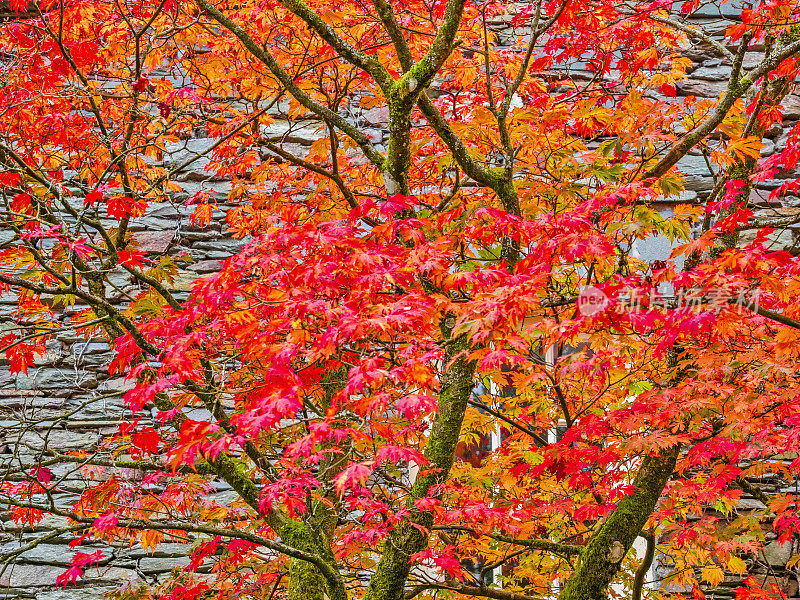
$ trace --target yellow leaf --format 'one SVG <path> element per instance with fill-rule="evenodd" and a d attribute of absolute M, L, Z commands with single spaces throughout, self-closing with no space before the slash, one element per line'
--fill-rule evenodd
<path fill-rule="evenodd" d="M 163 539 L 164 535 L 161 531 L 155 530 L 147 530 L 142 533 L 140 541 L 141 545 L 144 550 L 149 552 L 155 549 L 160 544 Z"/>
<path fill-rule="evenodd" d="M 742 559 L 736 556 L 731 556 L 728 561 L 727 568 L 731 571 L 738 574 L 745 573 L 747 569 L 746 564 Z"/>
<path fill-rule="evenodd" d="M 701 574 L 702 579 L 707 582 L 713 586 L 720 584 L 724 578 L 724 571 L 720 568 L 714 565 L 710 565 L 702 569 Z"/>
<path fill-rule="evenodd" d="M 733 141 L 732 140 L 728 147 L 728 152 L 743 161 L 749 158 L 757 159 L 760 158 L 760 151 L 764 146 L 760 139 L 755 136 L 749 136 L 749 137 Z"/>

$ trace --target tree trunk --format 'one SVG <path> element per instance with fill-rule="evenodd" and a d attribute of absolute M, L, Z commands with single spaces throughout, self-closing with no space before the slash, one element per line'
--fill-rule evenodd
<path fill-rule="evenodd" d="M 430 472 L 417 478 L 412 488 L 407 504 L 412 516 L 407 521 L 393 530 L 383 547 L 381 558 L 363 600 L 403 600 L 404 590 L 411 568 L 410 556 L 427 548 L 434 515 L 429 511 L 421 511 L 415 507 L 414 500 L 428 496 L 433 486 L 442 483 L 447 479 L 454 460 L 454 454 L 468 402 L 474 387 L 473 379 L 476 363 L 467 360 L 463 353 L 469 349 L 469 342 L 464 337 L 448 341 L 444 362 L 452 364 L 441 380 L 439 398 L 439 411 L 424 452 L 430 463 Z M 449 337 L 449 329 L 444 336 Z"/>
<path fill-rule="evenodd" d="M 678 454 L 678 447 L 663 450 L 660 454 L 645 457 L 634 481 L 635 491 L 621 500 L 603 525 L 593 534 L 579 560 L 575 570 L 568 580 L 559 596 L 559 600 L 607 600 L 609 585 L 620 569 L 622 561 L 654 510 L 665 486 L 674 469 Z"/>

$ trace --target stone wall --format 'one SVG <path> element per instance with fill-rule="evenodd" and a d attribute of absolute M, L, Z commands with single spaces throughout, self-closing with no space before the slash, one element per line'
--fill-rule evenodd
<path fill-rule="evenodd" d="M 33 462 L 44 443 L 59 449 L 92 449 L 106 435 L 115 431 L 122 413 L 121 396 L 128 384 L 120 376 L 109 376 L 108 368 L 113 356 L 101 339 L 79 340 L 68 329 L 56 336 L 47 355 L 39 358 L 27 374 L 11 375 L 7 362 L 0 360 L 0 453 L 8 459 L 0 461 L 6 467 L 14 457 Z M 204 170 L 205 159 L 200 159 L 176 175 L 183 190 L 170 203 L 152 204 L 146 217 L 135 220 L 132 229 L 141 249 L 151 257 L 171 256 L 180 269 L 172 287 L 182 299 L 196 278 L 215 271 L 246 242 L 225 236 L 224 212 L 228 207 L 228 182 L 217 180 Z M 43 600 L 92 600 L 125 581 L 155 581 L 188 562 L 184 546 L 167 543 L 151 554 L 139 548 L 119 547 L 96 568 L 90 568 L 77 587 L 55 589 L 55 579 L 69 564 L 73 551 L 65 545 L 69 539 L 57 536 L 21 554 L 0 576 L 1 597 Z M 695 64 L 688 79 L 678 86 L 678 95 L 716 98 L 722 91 L 732 66 L 701 46 L 687 52 Z M 686 174 L 686 191 L 679 201 L 690 203 L 707 196 L 715 183 L 702 156 L 692 153 L 678 164 Z M 800 213 L 800 198 L 787 196 L 779 205 L 765 199 L 779 181 L 761 184 L 750 198 L 758 218 L 775 218 Z M 797 581 L 783 569 L 793 549 L 770 545 L 761 560 L 761 571 L 778 581 L 791 597 L 798 597 Z M 315 140 L 315 127 L 307 123 L 295 123 L 278 115 L 270 137 L 300 152 Z M 210 225 L 200 230 L 192 226 L 184 200 L 204 188 L 209 189 L 222 210 L 216 213 Z M 768 155 L 785 147 L 789 129 L 800 120 L 800 96 L 789 96 L 785 102 L 785 125 L 771 127 L 761 155 Z M 29 529 L 22 528 L 4 513 L 0 535 L 0 553 L 16 549 L 32 540 Z M 194 154 L 207 150 L 214 141 L 197 136 L 167 153 L 164 160 L 179 166 Z M 382 141 L 386 114 L 378 109 L 362 116 L 375 143 Z M 709 4 L 696 15 L 696 25 L 725 28 L 717 7 Z M 776 244 L 797 251 L 800 231 L 796 224 L 774 234 Z M 639 253 L 644 260 L 661 259 L 666 247 L 659 239 L 643 243 Z M 118 301 L 125 301 L 124 292 L 135 291 L 136 285 L 127 277 L 118 273 L 114 282 L 120 290 Z M 71 472 L 64 466 L 53 475 L 65 477 L 77 492 L 81 487 L 76 465 Z M 14 311 L 14 298 L 0 297 L 0 317 L 9 317 Z M 713 597 L 731 597 L 734 580 L 713 592 Z M 64 526 L 65 520 L 48 517 L 42 523 L 43 528 Z M 577 79 L 592 77 L 578 64 L 569 73 Z M 746 65 L 755 63 L 760 57 L 756 52 L 747 54 Z M 69 319 L 76 307 L 62 311 L 65 325 Z M 220 487 L 218 494 L 230 494 L 230 490 Z M 753 498 L 745 501 L 758 505 Z"/>
<path fill-rule="evenodd" d="M 115 432 L 123 412 L 121 394 L 130 386 L 121 375 L 110 376 L 108 368 L 114 355 L 100 338 L 85 340 L 66 329 L 52 342 L 47 355 L 37 358 L 35 367 L 22 374 L 11 375 L 7 361 L 0 362 L 0 454 L 29 462 L 37 459 L 39 450 L 45 446 L 65 450 L 92 449 L 104 436 Z M 224 212 L 226 208 L 228 182 L 212 180 L 203 169 L 203 161 L 199 161 L 177 176 L 183 190 L 171 203 L 153 204 L 145 217 L 136 220 L 131 228 L 140 248 L 152 258 L 171 256 L 180 267 L 172 286 L 177 298 L 184 299 L 196 278 L 220 269 L 223 260 L 237 251 L 245 242 L 224 235 Z M 187 565 L 186 549 L 178 544 L 164 544 L 152 555 L 138 548 L 119 547 L 96 569 L 91 567 L 78 588 L 54 589 L 56 579 L 69 564 L 74 551 L 67 547 L 68 538 L 57 537 L 24 553 L 0 577 L 1 597 L 52 600 L 95 598 L 126 580 L 155 580 L 172 570 Z M 183 202 L 201 188 L 209 188 L 223 210 L 202 230 L 193 227 Z M 15 549 L 33 538 L 4 514 L 0 536 L 0 554 Z M 202 151 L 212 144 L 214 140 L 192 139 L 185 144 L 189 149 L 179 149 L 164 158 L 180 165 L 191 151 Z M 79 490 L 81 480 L 76 467 L 71 474 L 66 468 L 54 469 L 54 477 L 65 476 L 75 490 Z M 123 293 L 136 291 L 136 286 L 130 278 L 117 273 L 114 283 Z M 0 318 L 13 314 L 15 299 L 0 297 Z M 66 520 L 47 516 L 41 525 L 54 528 L 66 525 Z M 85 307 L 77 306 L 62 312 L 65 325 L 73 312 Z M 4 467 L 11 461 L 0 459 Z"/>

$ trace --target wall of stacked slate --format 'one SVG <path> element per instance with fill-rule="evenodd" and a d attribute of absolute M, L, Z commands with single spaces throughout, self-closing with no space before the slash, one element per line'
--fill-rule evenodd
<path fill-rule="evenodd" d="M 128 385 L 120 375 L 108 375 L 112 354 L 102 339 L 79 340 L 68 329 L 59 334 L 28 374 L 11 374 L 8 363 L 0 360 L 0 466 L 5 467 L 17 457 L 32 462 L 44 445 L 65 450 L 92 450 L 104 437 L 116 430 L 122 410 L 120 397 Z M 223 260 L 238 251 L 245 241 L 226 236 L 224 218 L 228 196 L 228 182 L 216 179 L 204 170 L 203 158 L 176 175 L 183 190 L 171 202 L 151 205 L 147 215 L 135 221 L 132 229 L 141 249 L 152 258 L 169 254 L 181 268 L 172 288 L 183 298 L 197 278 L 220 269 Z M 153 553 L 121 545 L 96 568 L 91 568 L 77 587 L 55 588 L 56 577 L 69 565 L 73 553 L 64 537 L 55 537 L 20 555 L 0 578 L 1 598 L 34 598 L 38 600 L 92 600 L 126 581 L 157 581 L 188 563 L 185 547 L 167 543 Z M 677 86 L 678 95 L 717 98 L 725 86 L 732 66 L 701 46 L 687 52 L 694 65 L 688 79 Z M 790 598 L 800 598 L 797 579 L 784 568 L 795 547 L 773 543 L 755 560 L 754 569 L 781 587 Z M 715 183 L 703 157 L 693 152 L 678 164 L 686 174 L 686 189 L 679 201 L 691 203 L 706 197 Z M 778 203 L 768 201 L 769 192 L 781 183 L 777 180 L 758 185 L 750 200 L 759 220 L 800 214 L 800 198 L 787 196 Z M 315 140 L 315 125 L 309 122 L 295 123 L 277 113 L 271 137 L 275 140 L 291 140 L 288 150 L 299 153 Z M 773 126 L 764 140 L 763 157 L 784 149 L 789 131 L 800 119 L 800 95 L 786 98 L 783 126 Z M 200 230 L 192 226 L 184 201 L 205 187 L 223 210 L 216 213 L 210 225 Z M 0 520 L 0 553 L 19 548 L 33 537 L 5 513 Z M 176 165 L 209 148 L 214 141 L 198 136 L 165 154 L 164 160 Z M 708 6 L 695 14 L 695 24 L 705 30 L 723 31 L 727 25 L 717 6 Z M 386 111 L 374 110 L 365 115 L 359 125 L 367 124 L 374 143 L 383 142 Z M 637 251 L 643 260 L 663 259 L 670 249 L 667 241 L 654 239 L 641 244 Z M 793 226 L 774 233 L 776 246 L 797 251 L 800 241 L 800 228 Z M 715 598 L 732 597 L 739 578 L 730 577 L 712 593 Z M 81 490 L 77 464 L 72 472 L 62 470 L 54 475 L 67 477 L 75 491 Z M 64 525 L 65 520 L 47 516 L 37 529 L 37 533 Z M 0 297 L 0 318 L 13 315 L 14 298 Z M 118 273 L 114 283 L 123 292 L 137 290 L 130 278 Z M 593 74 L 577 65 L 568 74 L 576 81 L 592 79 Z M 776 479 L 758 482 L 769 492 L 777 493 L 787 484 Z M 745 495 L 741 509 L 764 507 L 758 501 Z M 754 51 L 745 57 L 745 67 L 754 65 L 762 56 Z M 664 562 L 655 566 L 656 574 L 668 572 L 670 565 Z M 69 497 L 56 497 L 57 504 L 69 504 Z M 82 307 L 62 311 L 67 324 L 72 311 Z M 217 492 L 223 496 L 232 492 L 220 486 Z M 504 23 L 496 22 L 493 27 L 501 33 Z M 92 551 L 91 546 L 83 546 L 82 551 Z"/>
<path fill-rule="evenodd" d="M 103 437 L 116 431 L 122 412 L 121 394 L 130 386 L 121 375 L 108 375 L 113 355 L 103 339 L 80 339 L 66 328 L 52 341 L 45 356 L 39 357 L 27 374 L 11 374 L 7 362 L 0 363 L 0 464 L 13 466 L 17 458 L 29 463 L 37 459 L 37 451 L 46 446 L 63 450 L 92 450 Z M 212 179 L 203 169 L 205 161 L 201 159 L 176 177 L 184 191 L 169 203 L 153 204 L 145 217 L 136 220 L 131 229 L 140 249 L 151 258 L 167 255 L 174 257 L 180 268 L 172 286 L 178 298 L 185 298 L 197 278 L 220 269 L 223 260 L 239 250 L 245 242 L 223 235 L 228 183 Z M 97 569 L 89 569 L 87 579 L 79 588 L 55 589 L 56 578 L 69 564 L 74 551 L 67 547 L 68 538 L 56 538 L 23 554 L 0 578 L 0 597 L 45 599 L 49 600 L 95 598 L 126 580 L 152 580 L 187 563 L 186 549 L 176 544 L 165 544 L 152 555 L 135 548 L 120 547 Z M 192 227 L 184 201 L 202 188 L 207 188 L 223 210 L 202 230 Z M 4 514 L 0 531 L 0 553 L 7 552 L 33 538 Z M 194 152 L 202 152 L 213 144 L 213 140 L 197 138 L 165 155 L 166 161 L 181 165 Z M 119 273 L 113 276 L 113 283 L 123 292 L 136 292 L 138 288 L 131 279 Z M 14 298 L 3 297 L 0 301 L 0 317 L 13 316 Z M 65 476 L 74 481 L 74 490 L 80 490 L 80 476 L 76 465 L 74 472 L 54 470 L 54 477 Z M 36 532 L 65 525 L 66 519 L 46 517 Z M 86 307 L 76 306 L 62 312 L 63 322 L 68 323 L 71 314 Z M 68 498 L 56 497 L 56 504 L 69 504 Z M 35 426 L 22 426 L 20 415 L 27 424 L 35 422 Z M 118 301 L 125 302 L 121 292 Z"/>

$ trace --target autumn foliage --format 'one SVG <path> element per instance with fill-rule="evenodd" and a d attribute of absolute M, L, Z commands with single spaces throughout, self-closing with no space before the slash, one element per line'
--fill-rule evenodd
<path fill-rule="evenodd" d="M 106 555 L 81 549 L 94 541 L 156 549 L 162 542 L 187 542 L 188 568 L 159 583 L 128 582 L 116 599 L 282 598 L 388 600 L 454 597 L 600 599 L 611 593 L 641 597 L 645 558 L 629 551 L 637 537 L 648 539 L 671 567 L 657 594 L 699 597 L 728 573 L 742 576 L 739 600 L 776 593 L 747 573 L 771 530 L 784 542 L 800 534 L 796 494 L 764 495 L 757 482 L 769 474 L 790 484 L 800 472 L 800 386 L 798 382 L 800 265 L 795 254 L 775 247 L 776 231 L 791 221 L 760 222 L 748 201 L 754 185 L 773 181 L 772 200 L 797 192 L 797 127 L 781 152 L 761 160 L 762 136 L 783 118 L 781 104 L 797 76 L 799 6 L 787 0 L 748 3 L 722 31 L 702 31 L 685 21 L 699 3 L 566 0 L 517 3 L 504 0 L 308 1 L 62 0 L 0 25 L 3 85 L 0 89 L 1 293 L 18 303 L 0 342 L 13 371 L 25 374 L 59 330 L 106 336 L 117 354 L 111 370 L 129 377 L 124 419 L 99 447 L 73 452 L 39 447 L 34 461 L 10 458 L 0 491 L 12 518 L 38 532 L 44 515 L 67 517 L 76 555 L 59 584 L 80 583 Z M 129 230 L 154 203 L 173 202 L 201 228 L 220 211 L 209 189 L 187 194 L 176 173 L 201 160 L 209 177 L 228 182 L 226 228 L 247 247 L 182 295 L 174 282 L 188 257 L 147 254 Z M 691 63 L 684 53 L 691 43 L 704 44 L 732 69 L 718 99 L 675 95 Z M 690 153 L 705 156 L 716 177 L 712 194 L 681 204 L 685 181 L 679 161 Z M 316 142 L 301 150 L 274 128 L 278 115 L 315 130 Z M 636 245 L 657 236 L 670 240 L 672 253 L 653 263 L 639 259 Z M 61 468 L 81 468 L 85 485 L 67 504 Z M 199 154 L 170 152 L 199 132 L 214 142 Z M 457 456 L 494 438 L 473 461 Z M 743 493 L 759 501 L 758 508 L 739 508 Z M 116 282 L 122 274 L 136 285 L 121 292 Z"/>

